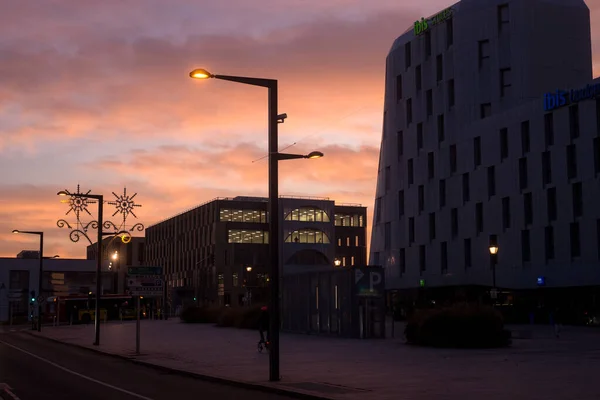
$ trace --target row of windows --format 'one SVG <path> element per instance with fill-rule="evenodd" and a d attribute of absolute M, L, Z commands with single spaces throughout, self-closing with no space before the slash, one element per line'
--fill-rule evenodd
<path fill-rule="evenodd" d="M 291 221 L 314 222 L 330 222 L 329 215 L 324 211 L 317 208 L 304 207 L 293 210 L 285 216 L 285 220 Z"/>
<path fill-rule="evenodd" d="M 455 106 L 455 86 L 454 79 L 451 79 L 446 82 L 447 94 L 447 100 L 448 110 Z M 432 117 L 434 112 L 433 107 L 433 88 L 426 91 L 425 102 L 426 118 Z M 405 112 L 406 120 L 406 125 L 408 126 L 415 121 L 413 121 L 413 98 L 408 98 L 405 103 L 406 113 Z M 442 120 L 442 124 L 440 124 L 440 120 L 438 116 L 438 136 L 443 136 L 443 133 L 440 133 L 440 129 L 443 129 L 443 118 Z M 399 75 L 396 79 L 401 82 L 402 77 Z"/>
<path fill-rule="evenodd" d="M 350 247 L 351 245 L 351 239 L 350 237 L 346 237 L 345 244 L 346 247 Z M 359 239 L 359 235 L 355 236 L 354 245 L 356 247 L 358 247 L 360 242 Z M 342 238 L 338 238 L 337 243 L 337 245 L 341 247 L 342 245 Z"/>
<path fill-rule="evenodd" d="M 240 222 L 267 223 L 267 211 L 252 210 L 220 209 L 220 222 Z M 330 216 L 324 211 L 315 207 L 301 207 L 290 212 L 285 216 L 285 220 L 290 221 L 313 222 L 330 222 Z M 364 219 L 363 215 L 335 214 L 335 226 L 343 226 L 364 227 Z"/>
<path fill-rule="evenodd" d="M 571 196 L 572 214 L 573 218 L 579 218 L 583 216 L 583 189 L 581 181 L 571 184 Z M 553 187 L 546 190 L 546 204 L 547 222 L 550 223 L 556 221 L 558 212 L 557 207 L 557 199 L 556 188 Z M 533 224 L 534 218 L 534 205 L 532 192 L 522 194 L 522 202 L 524 221 L 524 226 L 529 226 Z M 503 232 L 511 228 L 511 197 L 504 197 L 502 200 L 502 226 Z M 475 230 L 476 234 L 480 234 L 484 232 L 484 218 L 483 203 L 479 202 L 475 204 Z M 459 236 L 459 223 L 458 208 L 451 208 L 450 234 L 453 239 Z M 429 226 L 429 240 L 432 241 L 436 239 L 436 213 L 429 213 L 428 228 Z M 384 248 L 389 251 L 391 244 L 391 223 L 387 222 L 384 229 Z M 415 242 L 415 230 L 414 217 L 409 217 L 408 226 L 408 235 L 409 245 Z M 404 191 L 399 191 L 399 216 L 401 219 L 404 215 Z M 423 212 L 423 191 L 419 190 L 418 196 L 419 212 Z"/>
<path fill-rule="evenodd" d="M 269 232 L 265 231 L 238 230 L 237 230 L 228 230 L 228 243 L 235 243 L 258 244 L 268 244 Z"/>
<path fill-rule="evenodd" d="M 322 243 L 326 244 L 330 243 L 329 237 L 323 232 L 318 230 L 312 229 L 303 229 L 301 230 L 297 230 L 290 233 L 286 236 L 285 241 L 287 243 Z"/>
<path fill-rule="evenodd" d="M 356 227 L 364 227 L 364 216 L 359 214 L 352 214 L 354 215 L 346 214 L 335 214 L 335 226 Z"/>
<path fill-rule="evenodd" d="M 229 209 L 221 209 L 219 213 L 219 220 L 222 222 L 242 222 L 263 223 L 267 222 L 267 211 L 253 210 Z"/>

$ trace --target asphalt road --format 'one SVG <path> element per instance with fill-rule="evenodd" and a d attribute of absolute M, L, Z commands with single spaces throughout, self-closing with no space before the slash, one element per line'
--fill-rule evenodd
<path fill-rule="evenodd" d="M 255 399 L 276 400 L 290 399 L 285 396 L 234 387 L 166 373 L 147 367 L 80 349 L 33 337 L 25 333 L 14 332 L 0 334 L 0 394 L 4 383 L 9 386 L 17 399 L 24 400 L 141 400 L 218 399 L 238 399 L 251 400 Z M 0 398 L 13 400 L 17 400 L 4 392 Z"/>

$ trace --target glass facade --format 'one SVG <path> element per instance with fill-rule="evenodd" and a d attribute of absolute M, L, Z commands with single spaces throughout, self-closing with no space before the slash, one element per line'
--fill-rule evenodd
<path fill-rule="evenodd" d="M 293 210 L 285 216 L 285 220 L 290 221 L 317 222 L 330 222 L 329 215 L 324 211 L 315 207 L 304 207 Z"/>
<path fill-rule="evenodd" d="M 266 211 L 254 210 L 227 209 L 221 209 L 219 219 L 222 222 L 243 222 L 266 223 L 267 221 L 267 215 Z"/>
<path fill-rule="evenodd" d="M 228 230 L 228 243 L 235 243 L 258 244 L 268 244 L 269 233 L 266 231 L 244 230 Z"/>

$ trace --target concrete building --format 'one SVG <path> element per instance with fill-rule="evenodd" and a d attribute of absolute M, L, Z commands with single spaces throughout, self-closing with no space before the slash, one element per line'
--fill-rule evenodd
<path fill-rule="evenodd" d="M 154 225 L 146 228 L 146 264 L 165 267 L 165 279 L 172 307 L 182 303 L 185 299 L 236 306 L 257 302 L 266 301 L 269 278 L 268 253 L 269 234 L 268 227 L 267 198 L 262 198 L 238 196 L 234 198 L 218 198 Z M 366 208 L 359 205 L 336 205 L 334 201 L 324 198 L 302 198 L 280 197 L 281 230 L 281 263 L 284 275 L 299 272 L 333 270 L 336 258 L 341 266 L 366 265 Z"/>
<path fill-rule="evenodd" d="M 499 249 L 495 271 L 497 287 L 508 290 L 503 301 L 510 302 L 515 290 L 586 286 L 591 299 L 600 284 L 600 141 L 600 80 L 593 81 L 590 30 L 590 12 L 583 0 L 530 0 L 524 1 L 464 0 L 428 18 L 423 18 L 394 41 L 386 61 L 386 81 L 384 117 L 369 264 L 385 266 L 387 289 L 402 290 L 476 286 L 491 288 L 494 275 L 488 248 L 491 234 L 497 237 Z"/>

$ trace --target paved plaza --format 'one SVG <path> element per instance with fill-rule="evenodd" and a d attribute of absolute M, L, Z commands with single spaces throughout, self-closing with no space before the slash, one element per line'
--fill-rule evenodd
<path fill-rule="evenodd" d="M 455 400 L 562 399 L 592 400 L 600 398 L 600 390 L 597 381 L 600 370 L 600 328 L 564 327 L 560 340 L 555 338 L 550 326 L 514 326 L 509 329 L 530 333 L 532 338 L 515 340 L 510 348 L 485 350 L 432 349 L 409 346 L 400 338 L 403 326 L 396 324 L 396 338 L 373 340 L 344 339 L 283 333 L 281 337 L 281 383 L 268 383 L 268 355 L 256 352 L 258 332 L 231 328 L 220 328 L 205 324 L 184 324 L 175 319 L 167 321 L 143 321 L 141 328 L 141 356 L 135 356 L 135 322 L 102 324 L 100 347 L 93 346 L 94 325 L 51 327 L 43 328 L 42 336 L 68 343 L 98 349 L 105 352 L 130 357 L 136 360 L 199 374 L 264 385 L 273 385 L 283 388 L 333 399 Z"/>

